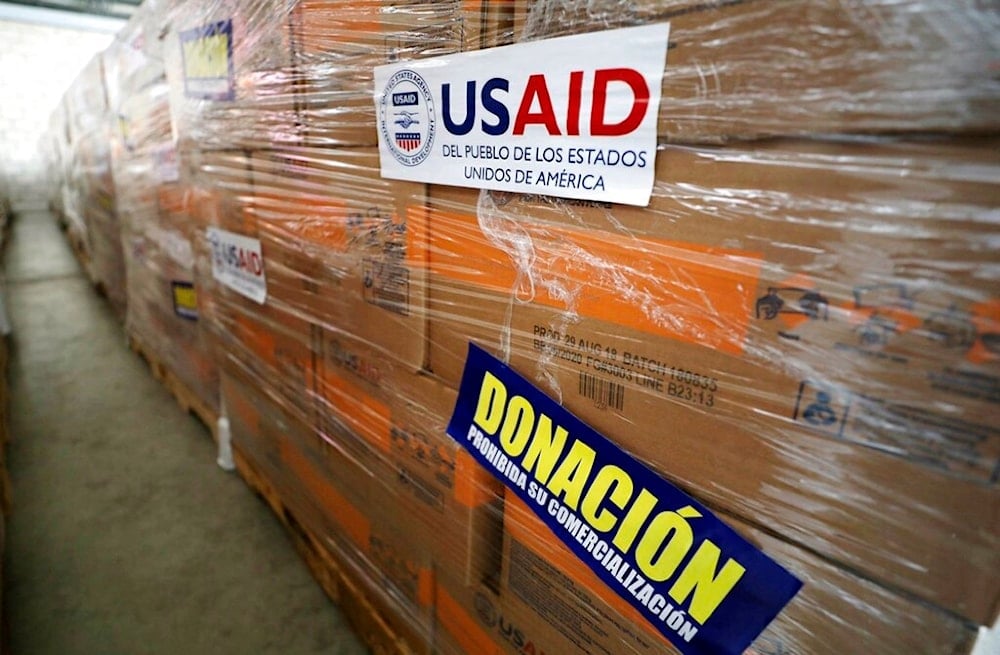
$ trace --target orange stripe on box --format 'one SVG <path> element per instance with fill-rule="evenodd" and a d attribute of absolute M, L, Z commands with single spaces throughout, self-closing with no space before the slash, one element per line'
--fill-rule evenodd
<path fill-rule="evenodd" d="M 442 585 L 438 585 L 436 597 L 436 611 L 437 619 L 456 643 L 462 648 L 465 653 L 480 655 L 503 655 L 503 651 L 468 613 L 465 608 L 452 597 Z"/>
<path fill-rule="evenodd" d="M 179 214 L 184 213 L 188 206 L 187 187 L 183 187 L 165 184 L 158 188 L 158 199 L 159 209 L 164 212 Z"/>
<path fill-rule="evenodd" d="M 256 356 L 264 363 L 276 369 L 277 364 L 275 355 L 276 345 L 274 333 L 266 327 L 261 325 L 253 318 L 247 315 L 237 314 L 234 318 L 234 335 Z"/>
<path fill-rule="evenodd" d="M 254 206 L 244 210 L 244 214 L 249 214 L 261 220 L 260 225 L 261 232 L 270 235 L 272 241 L 292 250 L 314 247 L 322 251 L 341 253 L 348 251 L 350 240 L 348 229 L 349 218 L 346 205 L 331 201 L 326 197 L 314 197 L 298 194 L 287 196 L 259 194 L 254 197 Z M 303 254 L 309 254 L 307 249 Z"/>
<path fill-rule="evenodd" d="M 430 568 L 420 567 L 417 574 L 418 578 L 417 601 L 420 606 L 427 607 L 431 607 L 434 601 L 435 588 L 433 571 Z"/>
<path fill-rule="evenodd" d="M 320 51 L 327 50 L 338 41 L 332 38 L 337 35 L 354 34 L 359 41 L 365 39 L 376 41 L 380 38 L 383 24 L 381 18 L 381 0 L 353 0 L 349 3 L 329 0 L 301 0 L 296 10 L 300 17 L 303 33 L 307 40 L 307 44 Z"/>
<path fill-rule="evenodd" d="M 466 451 L 457 449 L 455 459 L 455 478 L 454 493 L 456 501 L 463 506 L 473 508 L 487 504 L 499 496 L 502 492 L 502 485 Z"/>
<path fill-rule="evenodd" d="M 613 591 L 582 561 L 566 546 L 551 531 L 527 506 L 521 499 L 511 494 L 506 494 L 504 511 L 505 515 L 504 522 L 505 528 L 512 538 L 516 540 L 590 592 L 628 620 L 644 628 L 660 642 L 663 638 L 652 625 L 633 607 Z"/>
<path fill-rule="evenodd" d="M 222 395 L 226 403 L 226 414 L 240 422 L 244 427 L 256 433 L 260 433 L 260 413 L 258 408 L 250 402 L 242 391 L 228 375 L 222 375 Z"/>
<path fill-rule="evenodd" d="M 320 393 L 344 421 L 354 434 L 364 439 L 381 452 L 389 453 L 391 445 L 391 412 L 387 405 L 376 399 L 358 386 L 337 374 L 328 371 L 322 376 Z"/>
<path fill-rule="evenodd" d="M 284 438 L 278 442 L 282 460 L 320 504 L 326 516 L 330 518 L 342 529 L 361 552 L 370 554 L 371 534 L 372 530 L 371 523 L 367 515 L 348 501 L 291 442 Z M 435 588 L 433 571 L 429 567 L 418 566 L 407 557 L 407 563 L 414 566 L 417 574 L 416 602 L 423 607 L 430 607 L 434 600 Z"/>
<path fill-rule="evenodd" d="M 579 315 L 657 335 L 734 354 L 742 354 L 763 260 L 755 253 L 659 239 L 628 237 L 607 232 L 546 225 L 520 220 L 502 226 L 490 241 L 474 215 L 431 209 L 430 269 L 433 274 L 501 293 L 515 293 L 518 298 L 553 307 L 574 309 Z M 519 272 L 507 250 L 512 250 L 524 270 Z"/>
<path fill-rule="evenodd" d="M 429 208 L 423 205 L 414 205 L 407 207 L 406 211 L 407 235 L 407 264 L 417 270 L 426 270 L 430 262 L 430 247 Z"/>
<path fill-rule="evenodd" d="M 362 551 L 367 553 L 369 549 L 371 528 L 370 523 L 364 513 L 357 509 L 324 478 L 298 449 L 293 446 L 287 439 L 280 439 L 279 448 L 282 459 L 293 473 L 320 505 L 326 515 L 342 528 L 352 542 Z"/>

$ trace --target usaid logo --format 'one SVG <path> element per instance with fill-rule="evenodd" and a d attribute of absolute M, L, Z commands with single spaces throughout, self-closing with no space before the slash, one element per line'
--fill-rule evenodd
<path fill-rule="evenodd" d="M 387 82 L 380 103 L 379 127 L 385 143 L 396 160 L 406 166 L 415 166 L 420 164 L 430 155 L 435 133 L 435 122 L 434 107 L 429 86 L 421 76 L 410 70 L 400 70 L 391 76 Z"/>
<path fill-rule="evenodd" d="M 477 592 L 474 601 L 474 607 L 482 623 L 491 628 L 496 625 L 498 621 L 497 612 L 491 601 L 481 592 Z"/>

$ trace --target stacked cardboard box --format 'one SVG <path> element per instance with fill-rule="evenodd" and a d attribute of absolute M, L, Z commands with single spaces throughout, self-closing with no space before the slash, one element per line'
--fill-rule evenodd
<path fill-rule="evenodd" d="M 317 534 L 334 553 L 365 582 L 369 594 L 407 641 L 414 644 L 428 644 L 433 625 L 433 571 L 431 554 L 422 541 L 406 538 L 407 531 L 413 529 L 412 518 L 384 482 L 381 465 L 371 460 L 355 459 L 322 439 L 313 427 L 281 409 L 281 401 L 266 396 L 267 390 L 255 390 L 258 382 L 227 374 L 223 378 L 223 395 L 233 431 L 234 441 L 281 492 L 287 506 L 312 533 Z"/>
<path fill-rule="evenodd" d="M 80 160 L 87 157 L 86 148 L 79 148 L 80 142 L 93 127 L 100 107 L 104 101 L 103 83 L 99 58 L 94 58 L 67 91 L 63 99 L 66 113 L 65 136 L 67 150 L 63 161 L 66 184 L 63 191 L 62 204 L 66 228 L 70 239 L 82 245 L 82 249 L 89 255 L 86 214 L 89 197 L 85 167 Z"/>
<path fill-rule="evenodd" d="M 998 329 L 988 249 L 979 245 L 991 222 L 993 183 L 979 174 L 995 169 L 993 146 L 779 143 L 712 148 L 666 148 L 658 154 L 659 180 L 650 208 L 634 209 L 524 197 L 479 197 L 477 192 L 434 188 L 431 194 L 430 369 L 456 386 L 468 340 L 490 346 L 588 422 L 691 492 L 855 569 L 986 623 L 996 609 L 996 581 L 981 576 L 998 565 L 996 476 L 1000 438 L 988 420 L 996 401 L 996 357 L 985 344 Z M 531 259 L 509 257 L 514 241 Z"/>
<path fill-rule="evenodd" d="M 129 325 L 173 349 L 166 356 L 213 389 L 216 366 L 235 448 L 270 480 L 291 513 L 353 572 L 393 629 L 416 653 L 671 653 L 674 649 L 588 569 L 445 432 L 470 341 L 491 351 L 629 453 L 719 512 L 727 523 L 806 582 L 803 590 L 752 646 L 755 654 L 851 651 L 968 653 L 978 625 L 992 623 L 998 610 L 1000 434 L 996 431 L 1000 314 L 995 269 L 997 147 L 996 11 L 972 0 L 942 5 L 916 0 L 763 2 L 452 1 L 448 2 L 288 0 L 278 3 L 191 0 L 142 9 L 119 42 L 141 58 L 116 57 L 118 106 L 126 119 L 115 179 L 129 262 Z M 380 64 L 620 26 L 671 22 L 652 201 L 645 209 L 382 180 L 376 147 L 373 68 Z M 216 278 L 207 232 L 214 228 L 260 244 L 267 293 L 250 298 Z M 177 298 L 190 302 L 196 288 L 198 324 L 177 324 Z M 170 282 L 173 305 L 157 296 Z"/>
<path fill-rule="evenodd" d="M 1000 89 L 993 71 L 1000 40 L 995 29 L 995 9 L 975 0 L 940 3 L 929 0 L 799 0 L 777 4 L 762 0 L 642 0 L 625 4 L 614 0 L 515 0 L 514 29 L 516 40 L 533 40 L 620 27 L 661 22 L 670 24 L 670 47 L 663 81 L 658 130 L 661 140 L 682 143 L 715 142 L 759 137 L 869 132 L 994 131 L 997 127 L 992 105 Z"/>
<path fill-rule="evenodd" d="M 200 213 L 209 223 L 259 238 L 266 267 L 268 296 L 262 306 L 207 278 L 201 303 L 212 326 L 224 379 L 224 405 L 233 427 L 233 444 L 260 468 L 275 464 L 264 453 L 276 435 L 234 418 L 234 405 L 240 402 L 229 389 L 243 379 L 268 394 L 253 404 L 298 426 L 297 432 L 312 451 L 308 476 L 274 470 L 271 478 L 295 507 L 306 506 L 296 518 L 322 534 L 335 519 L 335 507 L 321 501 L 327 487 L 368 500 L 354 504 L 365 523 L 397 527 L 378 534 L 380 549 L 395 552 L 417 551 L 403 562 L 425 562 L 427 597 L 400 604 L 400 591 L 371 576 L 378 566 L 370 547 L 339 551 L 347 561 L 368 563 L 359 573 L 395 628 L 420 651 L 432 648 L 434 588 L 439 567 L 452 571 L 457 580 L 475 582 L 499 571 L 500 520 L 497 485 L 444 431 L 456 393 L 425 375 L 426 273 L 426 244 L 424 185 L 387 182 L 377 176 L 377 158 L 370 149 L 299 149 L 251 153 L 242 190 L 230 166 L 230 201 L 205 203 L 213 210 Z M 203 156 L 201 177 L 213 161 L 237 162 L 232 154 Z M 383 504 L 370 502 L 377 497 L 392 499 Z"/>
<path fill-rule="evenodd" d="M 97 55 L 87 65 L 65 96 L 65 128 L 60 130 L 59 140 L 66 139 L 65 144 L 55 146 L 64 162 L 65 190 L 56 208 L 65 218 L 69 237 L 82 256 L 82 262 L 93 281 L 101 286 L 117 316 L 124 320 L 125 310 L 125 270 L 120 238 L 120 229 L 115 203 L 115 190 L 112 175 L 112 134 L 115 129 L 115 121 L 107 97 L 107 80 L 103 56 Z"/>
<path fill-rule="evenodd" d="M 365 147 L 376 145 L 373 96 L 373 67 L 393 61 L 440 55 L 474 49 L 510 36 L 512 16 L 484 0 L 475 2 L 452 0 L 430 4 L 404 0 L 392 1 L 288 0 L 278 3 L 258 1 L 250 2 L 180 3 L 174 11 L 165 51 L 175 132 L 182 149 L 271 149 L 288 145 Z"/>
<path fill-rule="evenodd" d="M 434 592 L 442 568 L 458 581 L 471 584 L 499 574 L 501 528 L 498 485 L 443 431 L 456 397 L 454 391 L 427 376 L 426 186 L 380 179 L 372 102 L 372 67 L 402 57 L 429 56 L 475 48 L 511 28 L 510 12 L 486 12 L 486 3 L 295 2 L 268 13 L 255 8 L 231 9 L 220 3 L 175 23 L 178 42 L 195 26 L 232 20 L 233 98 L 196 98 L 184 93 L 185 71 L 167 53 L 173 117 L 191 215 L 200 232 L 213 227 L 260 241 L 268 293 L 260 304 L 213 279 L 209 246 L 203 238 L 195 247 L 200 307 L 211 332 L 223 380 L 223 404 L 233 430 L 233 446 L 269 476 L 302 524 L 323 538 L 355 572 L 392 626 L 419 653 L 434 648 Z M 275 126 L 294 115 L 295 130 Z"/>
<path fill-rule="evenodd" d="M 498 587 L 439 584 L 437 606 L 442 652 L 495 653 L 543 652 L 548 653 L 675 653 L 649 623 L 613 592 L 566 547 L 556 542 L 548 528 L 520 501 L 509 496 L 504 513 L 503 573 Z M 874 653 L 926 652 L 949 653 L 970 652 L 977 631 L 954 616 L 893 593 L 735 519 L 726 518 L 741 533 L 805 582 L 803 590 L 756 641 L 748 652 L 756 654 L 846 652 L 863 642 L 867 651 Z"/>
<path fill-rule="evenodd" d="M 218 376 L 205 331 L 199 321 L 195 276 L 194 239 L 198 237 L 192 221 L 187 190 L 180 185 L 180 164 L 171 133 L 168 87 L 165 79 L 159 28 L 152 25 L 163 16 L 161 7 L 151 6 L 131 19 L 113 48 L 106 53 L 107 68 L 114 76 L 112 83 L 118 127 L 113 154 L 118 210 L 122 223 L 119 238 L 124 250 L 127 274 L 127 300 L 126 331 L 157 364 L 165 367 L 184 389 L 177 392 L 193 396 L 200 405 L 210 409 L 218 406 Z"/>
<path fill-rule="evenodd" d="M 700 499 L 774 535 L 763 549 L 780 560 L 810 552 L 835 565 L 825 572 L 840 577 L 840 597 L 823 600 L 823 620 L 799 619 L 800 603 L 811 604 L 818 580 L 787 560 L 807 587 L 755 646 L 759 652 L 836 652 L 839 639 L 850 645 L 858 608 L 895 604 L 900 614 L 879 627 L 867 622 L 866 646 L 878 652 L 968 652 L 973 638 L 961 623 L 992 624 L 998 611 L 997 559 L 999 435 L 994 428 L 998 356 L 988 346 L 1000 326 L 988 239 L 996 201 L 996 143 L 904 132 L 997 130 L 982 101 L 997 95 L 989 70 L 992 14 L 969 4 L 945 9 L 920 3 L 872 3 L 863 7 L 836 2 L 766 3 L 544 3 L 516 5 L 515 31 L 531 39 L 662 20 L 672 22 L 659 129 L 661 142 L 698 144 L 781 134 L 806 138 L 735 143 L 726 147 L 672 145 L 660 147 L 652 202 L 647 209 L 437 187 L 429 189 L 429 366 L 433 374 L 457 389 L 469 340 L 484 345 L 603 433 Z M 475 605 L 480 614 L 439 612 L 445 632 L 466 650 L 517 652 L 533 638 L 535 649 L 556 652 L 641 652 L 664 644 L 591 575 L 589 583 L 548 530 L 528 531 L 507 505 L 500 593 L 444 585 L 443 603 L 454 609 Z M 974 35 L 974 44 L 949 47 L 934 78 L 935 90 L 954 87 L 953 104 L 924 88 L 927 65 L 920 45 L 938 42 L 942 23 Z M 927 624 L 948 642 L 934 645 L 906 625 L 913 597 L 937 606 Z M 819 137 L 820 133 L 894 132 L 894 137 Z M 548 568 L 523 554 L 548 550 Z M 853 600 L 876 589 L 879 600 Z M 510 594 L 514 574 L 522 591 Z"/>

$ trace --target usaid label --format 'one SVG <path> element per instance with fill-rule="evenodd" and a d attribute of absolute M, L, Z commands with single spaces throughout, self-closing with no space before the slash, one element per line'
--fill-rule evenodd
<path fill-rule="evenodd" d="M 266 302 L 267 290 L 260 241 L 216 228 L 207 228 L 207 235 L 212 251 L 212 267 L 213 277 L 226 286 L 260 304 Z"/>
<path fill-rule="evenodd" d="M 599 577 L 684 655 L 737 655 L 743 652 L 801 588 L 801 582 L 720 520 L 707 509 L 555 402 L 508 366 L 471 342 L 459 393 L 447 433 L 508 487 Z M 636 426 L 640 428 L 663 430 L 663 426 Z"/>
<path fill-rule="evenodd" d="M 168 141 L 153 147 L 152 154 L 154 169 L 158 179 L 162 182 L 175 182 L 179 180 L 179 164 L 177 151 L 172 142 Z"/>
<path fill-rule="evenodd" d="M 657 118 L 670 24 L 661 24 L 571 36 L 377 67 L 375 71 L 375 93 L 382 177 L 388 178 L 646 206 L 654 180 Z"/>

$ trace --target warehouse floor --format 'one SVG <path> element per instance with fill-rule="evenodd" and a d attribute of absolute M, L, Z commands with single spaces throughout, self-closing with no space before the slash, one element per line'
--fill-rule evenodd
<path fill-rule="evenodd" d="M 126 348 L 123 331 L 82 274 L 51 214 L 39 212 L 18 215 L 5 255 L 7 307 L 14 326 L 9 374 L 11 429 L 8 464 L 14 487 L 14 512 L 7 522 L 3 598 L 14 655 L 230 653 L 358 653 L 365 652 L 306 569 L 277 521 L 236 475 L 223 472 L 215 465 L 214 444 L 202 424 L 180 410 L 171 396 L 152 378 L 145 363 Z"/>

